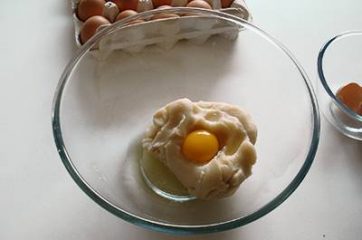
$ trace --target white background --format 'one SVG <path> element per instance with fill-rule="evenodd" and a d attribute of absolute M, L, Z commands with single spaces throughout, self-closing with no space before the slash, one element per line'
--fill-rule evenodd
<path fill-rule="evenodd" d="M 145 230 L 125 222 L 105 211 L 84 194 L 76 185 L 66 171 L 60 160 L 53 143 L 50 121 L 51 102 L 58 79 L 66 63 L 75 51 L 70 5 L 67 1 L 52 0 L 42 1 L 30 0 L 26 1 L 2 1 L 0 9 L 0 111 L 0 239 L 131 239 L 186 239 Z M 242 228 L 220 233 L 192 237 L 188 239 L 351 239 L 360 239 L 362 234 L 362 143 L 348 139 L 337 132 L 322 118 L 322 131 L 319 149 L 314 163 L 304 182 L 288 200 L 270 214 Z M 362 29 L 362 0 L 356 0 L 303 0 L 249 0 L 247 2 L 253 14 L 255 23 L 281 41 L 290 49 L 303 65 L 312 81 L 316 82 L 316 56 L 321 45 L 332 35 L 351 29 Z"/>

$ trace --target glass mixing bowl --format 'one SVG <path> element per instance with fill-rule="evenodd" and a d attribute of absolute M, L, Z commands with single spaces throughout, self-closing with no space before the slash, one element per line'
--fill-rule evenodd
<path fill-rule="evenodd" d="M 326 42 L 322 47 L 319 53 L 317 62 L 319 78 L 318 90 L 318 98 L 320 102 L 322 111 L 330 123 L 343 134 L 354 139 L 362 141 L 362 116 L 353 111 L 342 102 L 336 95 L 336 94 L 341 87 L 353 82 L 358 84 L 361 86 L 360 90 L 362 93 L 362 31 L 349 31 L 335 36 Z"/>
<path fill-rule="evenodd" d="M 105 209 L 124 220 L 150 229 L 177 234 L 208 233 L 231 229 L 247 224 L 267 214 L 285 201 L 300 184 L 310 168 L 316 153 L 320 135 L 320 118 L 315 96 L 308 78 L 299 63 L 281 43 L 252 24 L 232 15 L 206 10 L 186 8 L 147 11 L 123 20 L 103 29 L 79 49 L 64 70 L 55 93 L 52 116 L 52 124 L 55 143 L 62 161 L 73 179 L 88 196 Z M 194 100 L 225 102 L 242 107 L 250 113 L 258 128 L 257 149 L 257 161 L 253 168 L 253 173 L 231 197 L 218 200 L 194 200 L 182 202 L 173 201 L 158 195 L 147 185 L 142 177 L 139 164 L 142 149 L 140 141 L 156 110 L 173 100 L 186 97 Z M 147 20 L 160 13 L 182 15 L 182 18 L 156 20 L 147 36 L 145 29 L 137 31 L 137 20 Z"/>

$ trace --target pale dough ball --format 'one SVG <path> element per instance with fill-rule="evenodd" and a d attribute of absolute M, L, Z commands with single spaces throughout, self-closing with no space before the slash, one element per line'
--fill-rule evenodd
<path fill-rule="evenodd" d="M 185 186 L 190 194 L 201 199 L 209 199 L 226 197 L 234 193 L 242 182 L 252 174 L 251 168 L 256 161 L 256 151 L 254 145 L 256 141 L 257 131 L 256 127 L 248 113 L 237 107 L 226 103 L 210 102 L 193 102 L 188 99 L 179 99 L 168 104 L 164 107 L 160 109 L 154 114 L 153 123 L 148 130 L 143 140 L 143 148 L 165 164 L 174 174 L 179 181 Z M 218 153 L 208 162 L 202 165 L 194 163 L 184 158 L 182 151 L 182 145 L 185 138 L 189 133 L 196 129 L 203 129 L 216 135 L 219 141 L 221 147 Z"/>

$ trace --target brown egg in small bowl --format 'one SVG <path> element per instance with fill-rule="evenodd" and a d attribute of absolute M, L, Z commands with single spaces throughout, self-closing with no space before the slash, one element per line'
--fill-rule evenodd
<path fill-rule="evenodd" d="M 362 31 L 349 31 L 334 36 L 323 45 L 319 53 L 317 63 L 319 80 L 317 85 L 318 95 L 322 111 L 327 120 L 340 132 L 346 136 L 356 140 L 362 141 L 362 53 Z"/>

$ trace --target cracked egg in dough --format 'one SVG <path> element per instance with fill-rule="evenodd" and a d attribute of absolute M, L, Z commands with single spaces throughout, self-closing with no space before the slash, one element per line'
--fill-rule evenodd
<path fill-rule="evenodd" d="M 149 128 L 142 141 L 144 151 L 160 161 L 169 169 L 186 189 L 189 194 L 201 199 L 212 199 L 226 197 L 232 195 L 243 181 L 252 174 L 251 169 L 256 160 L 256 151 L 254 145 L 256 141 L 257 131 L 256 127 L 248 113 L 237 107 L 229 104 L 216 102 L 193 102 L 186 98 L 173 101 L 157 111 L 153 117 L 153 123 Z"/>

